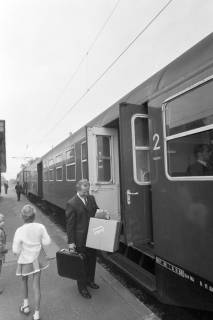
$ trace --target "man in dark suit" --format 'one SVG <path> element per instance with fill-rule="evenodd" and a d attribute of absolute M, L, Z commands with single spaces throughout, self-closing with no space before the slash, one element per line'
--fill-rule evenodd
<path fill-rule="evenodd" d="M 19 183 L 18 181 L 15 187 L 16 192 L 17 196 L 17 201 L 20 201 L 20 199 L 22 188 L 20 184 Z"/>
<path fill-rule="evenodd" d="M 97 211 L 101 211 L 107 215 L 107 211 L 99 209 L 93 196 L 89 195 L 89 191 L 90 185 L 88 180 L 84 179 L 79 181 L 76 186 L 77 190 L 77 194 L 73 198 L 68 201 L 66 209 L 67 227 L 68 242 L 70 251 L 76 251 L 84 254 L 86 258 L 87 274 L 87 280 L 78 280 L 77 282 L 79 291 L 81 295 L 85 298 L 91 298 L 91 295 L 87 288 L 87 286 L 93 289 L 98 289 L 99 287 L 94 281 L 95 274 L 96 260 L 96 250 L 86 247 L 86 242 L 89 223 L 90 217 L 94 217 Z"/>

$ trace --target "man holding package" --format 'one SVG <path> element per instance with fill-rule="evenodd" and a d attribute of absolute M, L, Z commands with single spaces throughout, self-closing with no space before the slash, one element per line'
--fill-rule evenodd
<path fill-rule="evenodd" d="M 76 251 L 84 254 L 86 258 L 87 276 L 87 280 L 78 280 L 77 282 L 79 291 L 81 295 L 85 298 L 91 298 L 91 295 L 87 288 L 98 289 L 99 287 L 94 281 L 95 274 L 96 260 L 96 250 L 86 247 L 86 242 L 88 229 L 90 218 L 96 216 L 102 218 L 109 219 L 109 215 L 107 211 L 99 209 L 93 196 L 89 194 L 90 185 L 88 180 L 84 179 L 79 181 L 76 186 L 77 194 L 73 198 L 68 201 L 66 209 L 67 227 L 67 232 L 69 248 L 70 251 Z"/>

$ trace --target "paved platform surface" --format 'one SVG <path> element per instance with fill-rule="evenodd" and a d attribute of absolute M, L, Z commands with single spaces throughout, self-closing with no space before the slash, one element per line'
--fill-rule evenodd
<path fill-rule="evenodd" d="M 42 320 L 138 320 L 155 320 L 160 319 L 134 296 L 119 282 L 99 264 L 97 264 L 96 275 L 96 281 L 100 286 L 100 290 L 91 290 L 92 300 L 87 300 L 81 297 L 77 290 L 76 282 L 71 280 L 59 277 L 57 274 L 55 259 L 55 254 L 58 249 L 66 247 L 66 235 L 53 223 L 37 209 L 37 213 L 36 220 L 45 225 L 52 239 L 52 243 L 47 252 L 50 259 L 50 265 L 48 269 L 44 270 L 41 281 L 42 295 L 41 312 Z M 3 268 L 2 277 L 2 281 L 5 289 L 2 295 L 0 295 L 0 320 L 11 320 L 32 319 L 32 315 L 26 316 L 20 314 L 18 310 L 22 297 L 21 292 L 20 279 L 15 276 L 16 264 L 16 260 L 10 249 Z M 29 201 L 22 196 L 21 201 L 17 202 L 14 190 L 9 190 L 9 194 L 0 196 L 0 210 L 5 216 L 6 223 L 5 228 L 7 233 L 8 247 L 11 248 L 12 239 L 15 231 L 18 226 L 22 225 L 22 221 L 20 215 L 21 208 Z M 30 287 L 30 302 L 33 309 L 32 291 Z M 31 279 L 29 283 L 31 287 Z"/>

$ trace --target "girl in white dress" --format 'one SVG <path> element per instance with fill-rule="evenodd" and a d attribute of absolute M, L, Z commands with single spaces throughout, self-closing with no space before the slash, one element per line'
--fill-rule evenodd
<path fill-rule="evenodd" d="M 12 249 L 15 254 L 18 255 L 18 264 L 17 268 L 16 275 L 21 277 L 23 285 L 23 302 L 20 307 L 20 312 L 24 314 L 29 314 L 30 310 L 28 298 L 28 276 L 33 274 L 33 287 L 35 302 L 35 312 L 33 316 L 33 320 L 40 320 L 40 315 L 39 313 L 41 296 L 40 287 L 40 280 L 41 270 L 42 270 L 48 267 L 48 261 L 45 253 L 42 246 L 46 246 L 50 244 L 51 240 L 44 225 L 34 222 L 36 211 L 34 207 L 30 205 L 25 205 L 22 209 L 21 214 L 24 221 L 23 225 L 17 229 L 14 236 Z"/>

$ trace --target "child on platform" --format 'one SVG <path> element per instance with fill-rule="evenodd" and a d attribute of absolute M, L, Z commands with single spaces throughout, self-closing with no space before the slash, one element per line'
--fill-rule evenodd
<path fill-rule="evenodd" d="M 49 245 L 51 241 L 49 236 L 44 225 L 34 222 L 35 218 L 36 211 L 34 207 L 30 205 L 25 205 L 22 209 L 21 214 L 24 221 L 24 224 L 16 230 L 14 237 L 13 244 L 13 251 L 18 257 L 18 264 L 16 274 L 17 276 L 21 276 L 23 287 L 23 302 L 20 307 L 20 312 L 26 315 L 30 313 L 30 310 L 28 298 L 28 278 L 31 274 L 33 277 L 33 287 L 35 303 L 35 311 L 33 317 L 34 320 L 40 320 L 40 312 L 39 314 L 40 306 L 41 295 L 40 288 L 40 280 L 41 270 L 42 270 L 48 267 L 48 261 L 45 253 L 43 247 Z"/>
<path fill-rule="evenodd" d="M 4 228 L 5 223 L 4 219 L 4 215 L 0 213 L 0 295 L 3 291 L 3 288 L 1 282 L 1 274 L 3 262 L 5 261 L 5 254 L 6 254 L 8 250 L 6 248 L 6 234 Z"/>

